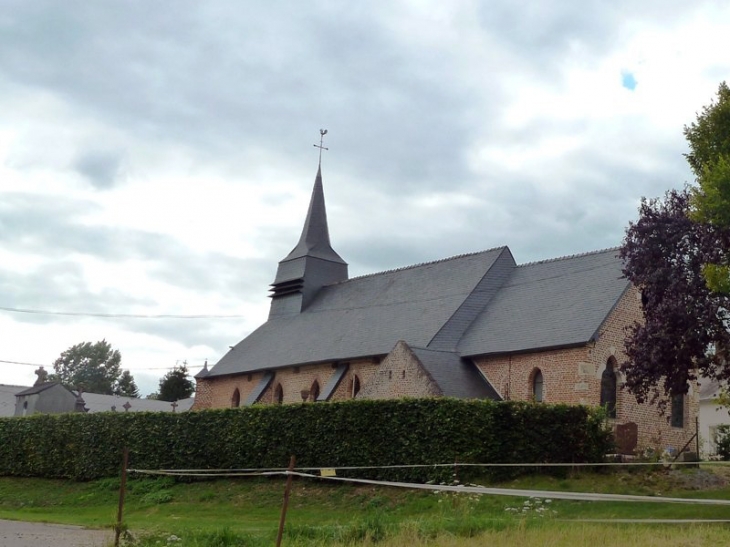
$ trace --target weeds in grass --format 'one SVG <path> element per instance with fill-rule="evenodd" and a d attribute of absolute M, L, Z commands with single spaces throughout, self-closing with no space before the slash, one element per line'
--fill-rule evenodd
<path fill-rule="evenodd" d="M 521 506 L 512 506 L 505 508 L 505 512 L 513 516 L 521 518 L 536 518 L 555 517 L 558 512 L 551 508 L 552 500 L 550 499 L 543 499 L 536 497 L 532 497 L 528 500 L 525 500 Z"/>
<path fill-rule="evenodd" d="M 173 534 L 148 534 L 135 538 L 125 538 L 122 542 L 122 547 L 261 547 L 271 545 L 271 537 L 258 537 L 243 533 L 237 533 L 227 529 L 211 532 L 189 532 L 180 536 Z"/>

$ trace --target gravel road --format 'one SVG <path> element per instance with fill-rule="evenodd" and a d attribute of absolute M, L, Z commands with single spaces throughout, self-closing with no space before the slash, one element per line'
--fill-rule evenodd
<path fill-rule="evenodd" d="M 105 547 L 113 541 L 113 532 L 106 530 L 90 530 L 76 526 L 49 524 L 33 523 L 17 521 L 0 520 L 0 547 Z"/>

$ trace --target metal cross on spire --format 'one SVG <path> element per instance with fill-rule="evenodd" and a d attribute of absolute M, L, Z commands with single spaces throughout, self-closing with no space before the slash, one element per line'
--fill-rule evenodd
<path fill-rule="evenodd" d="M 327 129 L 320 129 L 320 143 L 319 145 L 315 144 L 312 146 L 319 148 L 319 163 L 321 167 L 321 164 L 322 150 L 328 150 L 328 148 L 323 146 L 323 140 L 324 136 L 328 133 Z"/>

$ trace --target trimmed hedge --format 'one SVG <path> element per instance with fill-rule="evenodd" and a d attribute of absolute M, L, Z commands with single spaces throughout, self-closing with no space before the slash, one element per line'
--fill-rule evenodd
<path fill-rule="evenodd" d="M 610 449 L 611 437 L 605 428 L 600 410 L 577 406 L 431 398 L 277 405 L 180 413 L 120 413 L 37 415 L 29 417 L 0 419 L 0 475 L 27 476 L 87 480 L 118 475 L 124 445 L 130 448 L 130 467 L 142 469 L 212 469 L 286 467 L 291 454 L 296 455 L 298 467 L 372 466 L 461 462 L 485 463 L 494 462 L 598 462 Z M 442 479 L 447 471 L 430 469 L 358 471 L 357 476 L 407 480 Z M 460 477 L 469 476 L 468 468 L 459 471 Z"/>

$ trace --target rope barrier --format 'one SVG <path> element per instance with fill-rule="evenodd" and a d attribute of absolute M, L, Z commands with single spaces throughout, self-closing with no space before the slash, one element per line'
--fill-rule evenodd
<path fill-rule="evenodd" d="M 322 469 L 332 469 L 337 471 L 350 470 L 406 469 L 456 467 L 479 467 L 483 468 L 496 467 L 601 467 L 662 466 L 666 467 L 677 466 L 696 466 L 700 464 L 704 466 L 730 466 L 730 461 L 674 462 L 657 461 L 659 462 L 580 462 L 572 463 L 568 462 L 524 463 L 476 463 L 458 462 L 434 464 L 412 464 L 369 466 L 333 466 L 299 467 L 294 469 L 298 471 L 318 471 Z M 158 472 L 211 474 L 220 473 L 242 473 L 283 472 L 288 468 L 245 468 L 239 469 L 168 469 L 154 470 Z M 149 470 L 133 470 L 137 472 L 147 471 Z"/>
<path fill-rule="evenodd" d="M 301 477 L 335 481 L 423 490 L 438 491 L 472 494 L 482 494 L 534 498 L 543 498 L 582 501 L 612 501 L 635 502 L 668 503 L 683 503 L 705 505 L 730 505 L 730 500 L 679 498 L 613 494 L 549 491 L 517 489 L 494 488 L 475 486 L 457 486 L 380 481 L 327 476 L 322 477 L 294 471 L 290 474 Z"/>
<path fill-rule="evenodd" d="M 377 480 L 315 475 L 298 471 L 281 470 L 273 471 L 264 471 L 256 473 L 192 473 L 179 470 L 149 470 L 129 469 L 128 471 L 140 474 L 169 476 L 218 477 L 286 476 L 290 475 L 306 478 L 351 483 L 441 492 L 535 498 L 545 498 L 578 501 L 607 501 L 692 504 L 701 505 L 717 505 L 726 506 L 730 505 L 730 500 L 631 495 L 535 490 L 485 487 L 479 486 L 410 483 L 394 481 L 381 481 Z"/>

